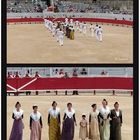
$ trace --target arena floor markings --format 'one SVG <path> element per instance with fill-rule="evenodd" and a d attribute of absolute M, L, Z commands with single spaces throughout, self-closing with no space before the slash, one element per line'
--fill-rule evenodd
<path fill-rule="evenodd" d="M 44 24 L 19 24 L 15 25 L 8 25 L 7 30 L 8 37 L 7 38 L 7 62 L 10 63 L 133 63 L 133 27 L 127 27 L 107 25 L 102 25 L 103 31 L 103 42 L 98 42 L 95 37 L 91 37 L 90 35 L 85 36 L 79 32 L 75 32 L 75 40 L 70 40 L 65 37 L 64 40 L 64 46 L 59 47 L 59 44 L 49 31 L 45 28 Z"/>
<path fill-rule="evenodd" d="M 100 108 L 102 99 L 106 98 L 108 101 L 110 109 L 111 108 L 112 108 L 114 103 L 117 101 L 120 103 L 120 108 L 122 109 L 123 115 L 122 135 L 122 140 L 132 140 L 133 138 L 133 100 L 132 96 L 128 95 L 119 96 L 104 96 L 106 95 L 86 96 L 82 95 L 78 96 L 64 96 L 60 95 L 58 96 L 17 96 L 7 96 L 7 140 L 8 140 L 11 130 L 13 122 L 12 115 L 12 111 L 14 108 L 15 103 L 18 101 L 20 102 L 24 111 L 24 126 L 25 124 L 23 140 L 24 139 L 26 140 L 30 138 L 29 120 L 29 116 L 32 110 L 32 106 L 34 105 L 38 105 L 43 118 L 43 124 L 44 124 L 42 132 L 42 140 L 44 140 L 48 139 L 48 135 L 47 116 L 47 112 L 51 105 L 52 101 L 57 101 L 58 103 L 58 107 L 62 108 L 61 109 L 61 118 L 62 120 L 64 109 L 65 109 L 68 102 L 72 102 L 73 103 L 73 107 L 76 111 L 76 115 L 77 121 L 78 126 L 75 129 L 75 136 L 74 140 L 79 140 L 79 123 L 81 119 L 81 114 L 86 112 L 87 116 L 87 121 L 88 119 L 88 114 L 91 110 L 91 104 L 96 103 L 98 108 L 99 106 Z"/>

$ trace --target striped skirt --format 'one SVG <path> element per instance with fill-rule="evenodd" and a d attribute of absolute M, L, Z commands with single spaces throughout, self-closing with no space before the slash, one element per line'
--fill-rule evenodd
<path fill-rule="evenodd" d="M 60 140 L 61 139 L 60 130 L 60 126 L 58 122 L 58 119 L 56 118 L 51 117 L 50 119 L 49 130 L 49 140 Z"/>

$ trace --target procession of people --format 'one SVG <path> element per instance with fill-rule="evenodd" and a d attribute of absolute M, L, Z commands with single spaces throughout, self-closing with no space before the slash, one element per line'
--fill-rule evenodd
<path fill-rule="evenodd" d="M 85 22 L 81 22 L 76 19 L 75 23 L 73 20 L 74 19 L 68 19 L 66 16 L 65 21 L 57 21 L 56 23 L 54 22 L 55 20 L 44 19 L 45 27 L 52 33 L 53 37 L 56 37 L 56 41 L 59 42 L 59 45 L 62 46 L 64 45 L 64 36 L 67 36 L 65 37 L 71 40 L 74 40 L 75 38 L 75 31 L 78 32 L 82 33 L 85 36 L 89 35 L 89 36 L 93 37 L 95 36 L 97 41 L 102 42 L 102 38 L 103 28 L 102 30 L 101 26 L 96 25 L 96 27 L 93 26 L 93 24 L 90 24 L 90 26 Z"/>
<path fill-rule="evenodd" d="M 79 139 L 84 140 L 88 139 L 91 140 L 121 140 L 121 136 L 122 116 L 122 112 L 119 108 L 119 103 L 117 102 L 114 103 L 114 108 L 111 110 L 108 105 L 108 101 L 104 98 L 102 101 L 102 105 L 98 110 L 97 108 L 97 104 L 93 104 L 91 105 L 92 109 L 90 113 L 89 114 L 89 120 L 86 119 L 86 114 L 81 114 L 82 118 L 79 124 Z M 67 103 L 67 108 L 65 109 L 61 128 L 61 112 L 59 107 L 57 107 L 57 102 L 53 100 L 52 106 L 48 111 L 48 130 L 49 140 L 74 140 L 76 126 L 77 126 L 76 112 L 74 108 L 73 107 L 72 103 Z M 9 140 L 22 140 L 23 138 L 23 131 L 24 127 L 26 128 L 23 123 L 23 116 L 24 112 L 21 108 L 21 105 L 18 101 L 15 106 L 15 108 L 13 112 L 12 117 L 14 120 Z M 41 140 L 42 131 L 43 127 L 43 122 L 41 113 L 38 111 L 38 107 L 39 106 L 35 105 L 33 107 L 33 111 L 30 115 L 29 119 L 30 133 L 30 140 Z"/>

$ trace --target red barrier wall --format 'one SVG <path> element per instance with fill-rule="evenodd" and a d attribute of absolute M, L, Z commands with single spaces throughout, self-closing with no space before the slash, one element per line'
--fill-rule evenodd
<path fill-rule="evenodd" d="M 15 79 L 9 78 L 7 80 L 7 85 L 9 85 L 19 91 L 34 90 L 62 90 L 66 89 L 68 90 L 73 89 L 77 89 L 81 90 L 88 89 L 88 90 L 93 89 L 102 89 L 123 90 L 133 90 L 133 78 L 117 77 L 97 77 L 91 78 L 87 77 L 89 78 L 13 78 Z M 11 91 L 9 87 L 7 87 L 7 92 Z M 20 90 L 17 89 L 21 88 L 20 89 Z"/>
<path fill-rule="evenodd" d="M 78 19 L 78 21 L 87 22 L 97 22 L 104 23 L 117 24 L 128 25 L 132 26 L 133 25 L 133 21 L 121 20 L 106 19 L 94 18 L 73 18 L 75 22 L 76 19 Z M 15 19 L 7 19 L 7 23 L 13 23 L 28 22 L 42 22 L 45 20 L 42 18 L 19 18 Z M 62 18 L 48 18 L 48 19 L 56 21 L 63 21 L 66 19 Z"/>

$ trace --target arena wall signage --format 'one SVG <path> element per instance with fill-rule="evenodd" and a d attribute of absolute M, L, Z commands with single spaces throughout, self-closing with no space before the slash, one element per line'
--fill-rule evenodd
<path fill-rule="evenodd" d="M 121 90 L 132 91 L 133 89 L 133 78 L 131 77 L 100 77 L 88 78 L 90 77 L 84 78 L 81 77 L 77 78 L 8 78 L 7 81 L 7 92 L 15 92 L 30 91 L 34 91 L 39 90 L 37 91 L 54 90 L 66 90 L 64 89 L 71 90 L 75 90 L 73 89 L 82 90 L 92 90 L 96 89 L 96 90 L 100 89 L 105 90 Z"/>

